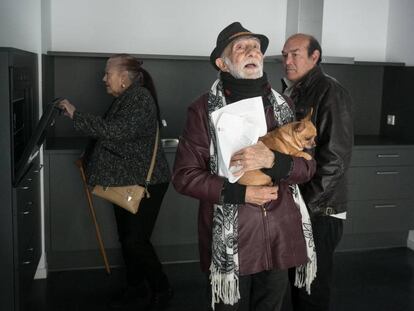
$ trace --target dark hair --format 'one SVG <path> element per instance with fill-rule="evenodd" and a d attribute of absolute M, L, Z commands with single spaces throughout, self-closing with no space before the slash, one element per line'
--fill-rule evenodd
<path fill-rule="evenodd" d="M 119 61 L 117 65 L 121 70 L 127 70 L 129 79 L 133 82 L 138 81 L 139 85 L 147 89 L 148 89 L 154 100 L 156 107 L 157 116 L 159 127 L 162 127 L 162 123 L 160 111 L 156 89 L 152 78 L 148 71 L 141 67 L 144 62 L 131 55 L 127 54 L 115 54 L 110 57 L 110 59 L 116 59 Z"/>
<path fill-rule="evenodd" d="M 308 56 L 310 57 L 316 49 L 320 54 L 318 61 L 317 60 L 317 65 L 319 65 L 322 59 L 322 49 L 320 45 L 320 44 L 316 38 L 310 35 L 307 37 L 309 38 L 308 51 Z"/>

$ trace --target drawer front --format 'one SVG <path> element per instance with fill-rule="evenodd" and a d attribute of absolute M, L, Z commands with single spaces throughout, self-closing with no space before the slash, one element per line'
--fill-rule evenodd
<path fill-rule="evenodd" d="M 414 198 L 413 186 L 414 182 L 414 167 L 394 167 L 351 167 L 348 172 L 348 200 L 359 200 L 404 199 Z"/>
<path fill-rule="evenodd" d="M 19 254 L 18 270 L 18 274 L 19 284 L 21 294 L 27 294 L 29 288 L 33 280 L 39 262 L 41 249 L 40 243 L 36 242 L 34 239 L 30 241 L 30 246 L 28 247 Z"/>
<path fill-rule="evenodd" d="M 354 148 L 353 151 L 351 163 L 351 166 L 406 166 L 413 165 L 414 152 L 414 148 L 410 148 L 378 148 L 362 149 Z"/>
<path fill-rule="evenodd" d="M 367 233 L 384 232 L 407 231 L 414 228 L 414 204 L 412 201 L 404 200 L 383 200 L 385 201 L 378 200 L 374 201 L 363 201 L 349 202 L 352 206 L 349 212 L 352 216 L 353 233 Z"/>
<path fill-rule="evenodd" d="M 18 212 L 17 222 L 18 246 L 20 251 L 28 246 L 30 241 L 32 237 L 35 233 L 35 230 L 40 227 L 38 223 L 39 215 L 39 210 L 37 205 L 31 201 L 27 201 L 24 208 L 20 208 Z"/>
<path fill-rule="evenodd" d="M 40 226 L 40 177 L 38 169 L 37 170 L 34 165 L 31 170 L 26 174 L 16 188 L 16 197 L 15 210 L 14 210 L 17 227 L 17 231 L 18 250 L 21 252 L 28 247 L 33 236 L 39 230 Z"/>
<path fill-rule="evenodd" d="M 25 181 L 23 184 L 23 182 L 16 187 L 16 191 L 17 203 L 18 208 L 24 208 L 25 203 L 33 200 L 36 196 L 36 184 L 31 178 L 30 181 Z"/>

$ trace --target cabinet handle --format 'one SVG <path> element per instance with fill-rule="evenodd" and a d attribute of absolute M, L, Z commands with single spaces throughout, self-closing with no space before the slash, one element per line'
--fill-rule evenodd
<path fill-rule="evenodd" d="M 31 213 L 31 210 L 29 210 L 32 209 L 33 202 L 32 201 L 29 201 L 26 203 L 26 207 L 30 209 L 23 211 L 23 212 L 20 213 L 23 215 L 27 215 Z"/>
<path fill-rule="evenodd" d="M 396 175 L 400 173 L 397 171 L 377 171 L 376 174 L 379 175 Z"/>
<path fill-rule="evenodd" d="M 374 208 L 378 209 L 381 208 L 395 208 L 398 206 L 395 204 L 377 204 L 379 205 L 374 205 Z"/>
<path fill-rule="evenodd" d="M 23 187 L 19 187 L 19 189 L 23 190 L 27 190 L 30 188 L 27 186 L 21 186 Z"/>
<path fill-rule="evenodd" d="M 27 265 L 31 264 L 31 261 L 26 261 L 22 262 L 23 265 Z"/>
<path fill-rule="evenodd" d="M 398 154 L 377 154 L 377 157 L 380 158 L 398 158 L 401 156 Z"/>

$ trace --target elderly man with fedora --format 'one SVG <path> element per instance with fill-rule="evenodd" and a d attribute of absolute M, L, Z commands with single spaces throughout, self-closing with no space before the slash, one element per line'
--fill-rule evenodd
<path fill-rule="evenodd" d="M 223 147 L 217 138 L 219 129 L 215 126 L 215 117 L 220 110 L 232 107 L 245 107 L 239 103 L 251 100 L 259 103 L 263 118 L 263 124 L 256 124 L 264 128 L 265 133 L 294 119 L 293 109 L 286 99 L 272 89 L 263 70 L 263 58 L 269 42 L 266 36 L 250 32 L 238 22 L 234 22 L 221 31 L 217 39 L 216 46 L 210 56 L 211 63 L 219 73 L 210 90 L 189 106 L 185 128 L 177 149 L 173 175 L 173 184 L 178 192 L 199 199 L 199 214 L 198 221 L 200 260 L 202 270 L 208 274 L 210 281 L 211 307 L 216 310 L 280 310 L 288 281 L 287 269 L 307 263 L 307 256 L 300 212 L 294 202 L 290 185 L 303 183 L 310 180 L 316 168 L 315 161 L 290 156 L 271 151 L 261 142 L 254 143 L 239 150 L 230 157 L 229 167 L 235 167 L 234 175 L 239 176 L 246 171 L 260 169 L 272 178 L 273 184 L 265 186 L 243 186 L 219 173 L 226 170 L 219 158 Z M 234 133 L 235 137 L 243 132 L 241 128 Z"/>

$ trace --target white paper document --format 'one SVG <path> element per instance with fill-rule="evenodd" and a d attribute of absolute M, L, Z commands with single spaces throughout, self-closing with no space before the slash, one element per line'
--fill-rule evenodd
<path fill-rule="evenodd" d="M 233 183 L 237 181 L 241 176 L 235 177 L 231 172 L 234 168 L 229 168 L 231 156 L 236 152 L 243 148 L 257 143 L 258 138 L 266 134 L 267 130 L 266 120 L 264 111 L 262 97 L 254 97 L 233 103 L 213 112 L 212 119 L 214 126 L 217 140 L 219 175 L 227 178 Z"/>

